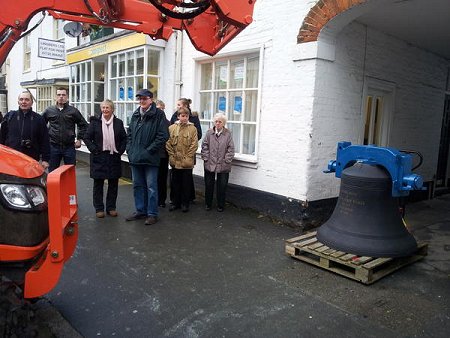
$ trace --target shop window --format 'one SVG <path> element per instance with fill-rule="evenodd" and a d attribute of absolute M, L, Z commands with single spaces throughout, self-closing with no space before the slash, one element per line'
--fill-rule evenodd
<path fill-rule="evenodd" d="M 105 90 L 104 82 L 105 74 L 105 63 L 100 60 L 98 61 L 91 60 L 79 63 L 70 66 L 70 91 L 69 100 L 74 106 L 78 108 L 85 118 L 88 120 L 91 115 L 101 115 L 100 104 L 105 98 L 104 96 Z"/>
<path fill-rule="evenodd" d="M 227 127 L 233 133 L 233 140 L 235 145 L 236 157 L 243 160 L 256 161 L 258 117 L 259 77 L 259 55 L 249 55 L 217 60 L 210 62 L 200 64 L 200 111 L 199 115 L 203 131 L 213 126 L 212 119 L 216 113 L 222 113 L 226 115 L 228 120 Z"/>
<path fill-rule="evenodd" d="M 137 49 L 123 52 L 109 56 L 109 74 L 111 75 L 109 79 L 109 96 L 115 104 L 117 116 L 124 121 L 125 125 L 128 125 L 132 114 L 136 108 L 138 103 L 135 97 L 136 93 L 139 89 L 146 88 L 153 92 L 155 100 L 158 94 L 160 79 L 161 50 L 147 47 L 142 47 Z"/>

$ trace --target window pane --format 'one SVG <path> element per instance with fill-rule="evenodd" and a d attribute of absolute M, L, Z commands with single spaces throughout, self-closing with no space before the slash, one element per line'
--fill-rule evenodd
<path fill-rule="evenodd" d="M 120 54 L 119 57 L 119 76 L 124 76 L 125 74 L 125 54 Z"/>
<path fill-rule="evenodd" d="M 240 147 L 240 133 L 241 125 L 236 123 L 232 123 L 228 122 L 226 126 L 231 132 L 232 134 L 233 140 L 235 147 L 235 152 L 240 153 L 242 153 Z"/>
<path fill-rule="evenodd" d="M 104 81 L 105 73 L 105 64 L 102 62 L 98 62 L 94 63 L 94 80 L 97 81 Z"/>
<path fill-rule="evenodd" d="M 222 113 L 226 115 L 226 93 L 224 92 L 217 92 L 215 93 L 214 94 L 214 108 L 213 113 L 214 115 L 214 111 L 218 113 Z"/>
<path fill-rule="evenodd" d="M 134 78 L 130 77 L 131 78 L 127 78 L 127 96 L 126 100 L 128 100 L 133 101 L 134 99 L 135 92 L 134 83 Z"/>
<path fill-rule="evenodd" d="M 255 57 L 251 58 L 248 58 L 247 64 L 246 81 L 246 87 L 249 88 L 257 88 L 258 86 L 259 61 L 259 57 Z"/>
<path fill-rule="evenodd" d="M 102 83 L 95 83 L 94 86 L 94 101 L 97 102 L 102 102 L 104 99 L 104 84 Z"/>
<path fill-rule="evenodd" d="M 159 62 L 160 52 L 157 50 L 148 49 L 148 66 L 147 73 L 150 74 L 155 75 L 159 75 Z"/>
<path fill-rule="evenodd" d="M 115 113 L 119 119 L 125 120 L 124 119 L 124 112 L 125 104 L 123 103 L 117 103 L 116 105 L 116 109 Z"/>
<path fill-rule="evenodd" d="M 86 81 L 91 81 L 91 69 L 92 65 L 91 62 L 87 62 L 86 65 Z"/>
<path fill-rule="evenodd" d="M 244 72 L 244 63 L 243 59 L 238 61 L 234 61 L 231 63 L 230 76 L 231 76 L 230 83 L 230 88 L 242 88 L 243 86 Z"/>
<path fill-rule="evenodd" d="M 207 63 L 209 64 L 202 64 L 201 67 L 201 84 L 200 89 L 203 90 L 207 90 L 212 89 L 212 63 Z"/>
<path fill-rule="evenodd" d="M 76 67 L 78 66 L 71 66 L 70 69 L 71 78 L 70 79 L 71 82 L 74 83 L 76 82 Z"/>
<path fill-rule="evenodd" d="M 245 108 L 244 113 L 245 111 L 244 121 L 255 122 L 256 122 L 257 114 L 257 93 L 259 93 L 255 90 L 245 91 Z"/>
<path fill-rule="evenodd" d="M 94 115 L 99 116 L 101 115 L 101 110 L 100 105 L 99 103 L 95 103 L 94 106 Z"/>
<path fill-rule="evenodd" d="M 202 134 L 202 139 L 200 140 L 203 140 L 204 136 L 205 135 L 207 130 L 209 130 L 212 126 L 212 124 L 207 122 L 201 122 Z"/>
<path fill-rule="evenodd" d="M 87 84 L 83 83 L 79 86 L 81 86 L 81 90 L 80 101 L 84 101 L 85 103 L 86 99 L 86 93 L 87 95 L 86 89 L 86 85 Z"/>
<path fill-rule="evenodd" d="M 256 130 L 256 125 L 243 125 L 243 146 L 242 153 L 244 154 L 255 155 L 255 150 Z"/>
<path fill-rule="evenodd" d="M 91 100 L 91 83 L 88 82 L 86 85 L 86 87 L 87 101 L 90 102 Z"/>
<path fill-rule="evenodd" d="M 118 97 L 117 96 L 117 80 L 112 80 L 110 83 L 111 88 L 110 89 L 110 94 L 111 100 L 116 101 Z"/>
<path fill-rule="evenodd" d="M 236 121 L 241 121 L 242 119 L 242 101 L 243 97 L 242 96 L 242 92 L 230 92 L 230 100 L 229 105 L 230 103 L 230 107 L 229 112 L 230 110 L 229 120 Z"/>
<path fill-rule="evenodd" d="M 111 77 L 115 78 L 116 76 L 117 78 L 117 56 L 112 56 L 111 59 Z"/>
<path fill-rule="evenodd" d="M 201 93 L 200 96 L 200 107 L 199 118 L 203 120 L 208 120 L 208 121 L 212 119 L 211 102 L 211 94 L 209 93 Z"/>
<path fill-rule="evenodd" d="M 84 63 L 83 62 L 80 66 L 80 82 L 85 82 L 86 80 L 86 64 Z"/>
<path fill-rule="evenodd" d="M 146 88 L 150 90 L 153 93 L 154 97 L 158 97 L 158 88 L 159 86 L 158 81 L 159 83 L 158 78 L 148 77 L 147 80 L 147 86 Z"/>
<path fill-rule="evenodd" d="M 125 94 L 124 79 L 119 79 L 119 85 L 118 90 L 119 100 L 124 100 L 125 98 Z"/>
<path fill-rule="evenodd" d="M 227 63 L 225 62 L 217 62 L 215 68 L 215 89 L 226 89 L 227 87 L 228 72 L 227 67 Z"/>
<path fill-rule="evenodd" d="M 143 85 L 143 76 L 140 76 L 136 78 L 137 82 L 136 87 L 138 90 L 144 88 Z"/>
<path fill-rule="evenodd" d="M 137 51 L 136 52 L 136 74 L 143 74 L 144 72 L 144 50 L 142 49 Z"/>
<path fill-rule="evenodd" d="M 131 76 L 129 75 L 134 75 L 134 65 L 135 61 L 134 56 L 134 52 L 128 52 L 127 55 L 127 70 L 126 75 Z"/>

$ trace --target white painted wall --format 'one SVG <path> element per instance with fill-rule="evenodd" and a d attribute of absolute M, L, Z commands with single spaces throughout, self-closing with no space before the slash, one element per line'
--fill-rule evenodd
<path fill-rule="evenodd" d="M 395 84 L 394 114 L 390 131 L 389 146 L 393 148 L 420 151 L 424 156 L 424 163 L 416 172 L 424 177 L 424 181 L 432 180 L 436 170 L 448 63 L 443 59 L 383 33 L 354 22 L 343 29 L 336 39 L 336 60 L 332 62 L 319 60 L 317 65 L 312 144 L 312 160 L 308 175 L 308 199 L 313 200 L 336 196 L 338 191 L 339 179 L 334 178 L 334 174 L 323 175 L 320 170 L 325 168 L 328 161 L 335 158 L 337 141 L 361 142 L 363 134 L 363 102 L 362 97 L 365 77 L 369 76 L 381 80 L 388 81 Z"/>
<path fill-rule="evenodd" d="M 238 163 L 233 167 L 230 177 L 230 183 L 302 200 L 306 199 L 306 175 L 308 168 L 310 142 L 311 116 L 313 101 L 315 59 L 298 65 L 293 60 L 293 51 L 296 47 L 297 36 L 301 22 L 315 1 L 283 1 L 282 4 L 267 0 L 258 0 L 255 5 L 254 22 L 219 53 L 217 57 L 244 51 L 263 50 L 260 65 L 263 69 L 263 75 L 261 81 L 261 103 L 258 162 L 255 166 Z M 183 52 L 185 57 L 183 67 L 183 96 L 192 97 L 194 110 L 198 109 L 199 99 L 197 93 L 198 89 L 196 75 L 195 60 L 209 59 L 186 44 Z M 200 160 L 194 171 L 196 175 L 203 175 L 203 166 Z"/>

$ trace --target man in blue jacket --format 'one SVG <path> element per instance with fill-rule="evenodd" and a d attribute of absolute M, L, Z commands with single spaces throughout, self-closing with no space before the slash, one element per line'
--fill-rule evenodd
<path fill-rule="evenodd" d="M 129 123 L 127 137 L 127 153 L 132 173 L 134 196 L 136 211 L 125 219 L 131 221 L 142 219 L 146 219 L 144 224 L 149 225 L 155 224 L 158 219 L 158 187 L 157 183 L 158 169 L 160 158 L 159 152 L 169 138 L 168 129 L 164 112 L 157 108 L 153 100 L 153 93 L 146 89 L 140 89 L 136 95 L 140 105 L 134 112 Z"/>

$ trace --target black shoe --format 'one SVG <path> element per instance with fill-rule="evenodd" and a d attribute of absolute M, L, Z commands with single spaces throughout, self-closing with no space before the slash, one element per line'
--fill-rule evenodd
<path fill-rule="evenodd" d="M 223 212 L 224 210 L 224 208 L 218 207 L 217 210 L 219 212 Z"/>
<path fill-rule="evenodd" d="M 207 205 L 206 204 L 205 209 L 206 211 L 210 211 L 211 209 L 211 207 Z"/>
<path fill-rule="evenodd" d="M 157 221 L 157 217 L 153 216 L 150 216 L 146 218 L 145 225 L 152 225 L 156 223 Z"/>
<path fill-rule="evenodd" d="M 173 211 L 179 209 L 180 209 L 180 207 L 175 205 L 172 205 L 169 207 L 169 211 Z"/>
<path fill-rule="evenodd" d="M 159 203 L 159 207 L 165 208 L 166 206 L 166 204 L 165 203 L 161 203 L 160 205 Z"/>
<path fill-rule="evenodd" d="M 189 211 L 189 206 L 183 205 L 182 208 L 181 207 L 183 213 L 185 213 Z"/>
<path fill-rule="evenodd" d="M 140 214 L 136 212 L 126 217 L 126 221 L 133 221 L 137 220 L 144 219 L 148 216 L 144 214 Z"/>

